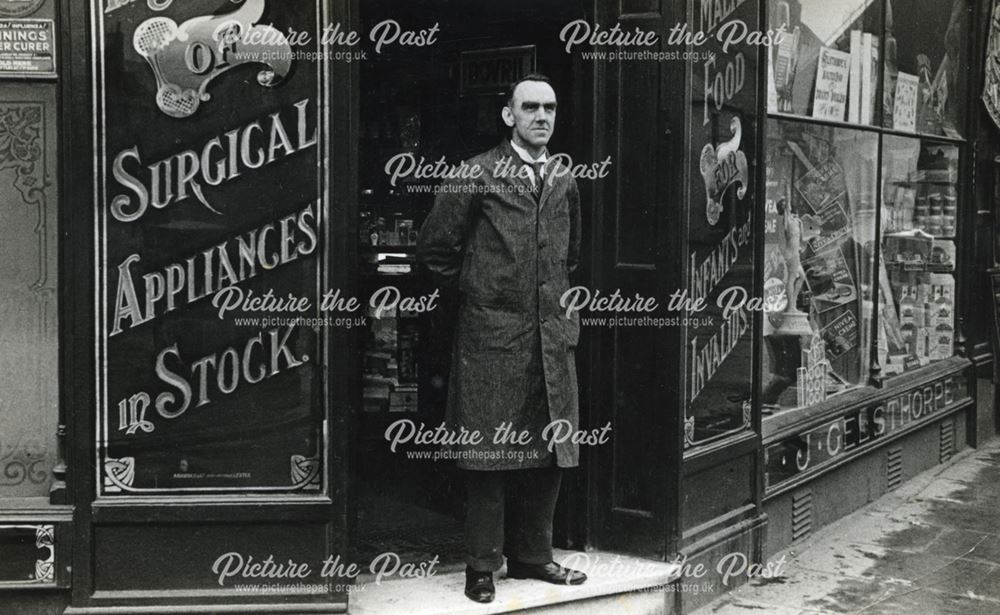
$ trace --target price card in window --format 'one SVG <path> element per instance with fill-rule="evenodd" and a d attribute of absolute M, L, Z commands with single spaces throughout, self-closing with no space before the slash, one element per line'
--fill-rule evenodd
<path fill-rule="evenodd" d="M 812 117 L 838 121 L 844 121 L 846 110 L 851 54 L 824 47 L 819 50 Z"/>
<path fill-rule="evenodd" d="M 909 132 L 916 132 L 917 100 L 919 84 L 919 79 L 916 75 L 900 72 L 897 77 L 893 115 L 893 129 Z"/>

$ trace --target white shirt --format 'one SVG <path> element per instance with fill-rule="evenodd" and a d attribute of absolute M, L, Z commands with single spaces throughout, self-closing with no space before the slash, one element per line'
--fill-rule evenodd
<path fill-rule="evenodd" d="M 531 165 L 538 163 L 546 164 L 548 158 L 546 150 L 543 150 L 537 159 L 532 159 L 528 151 L 511 140 L 511 145 L 514 150 L 522 161 L 528 163 L 529 167 L 532 184 L 534 187 L 535 183 L 534 169 Z M 544 165 L 541 171 L 544 178 Z"/>

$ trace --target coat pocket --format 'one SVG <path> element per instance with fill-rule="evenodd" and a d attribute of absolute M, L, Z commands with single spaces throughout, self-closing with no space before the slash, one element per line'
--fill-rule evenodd
<path fill-rule="evenodd" d="M 578 314 L 574 312 L 568 317 L 561 313 L 558 318 L 566 345 L 569 349 L 573 349 L 578 345 L 580 333 L 580 323 Z"/>
<path fill-rule="evenodd" d="M 465 353 L 516 353 L 530 350 L 535 327 L 533 322 L 526 314 L 506 309 L 485 306 L 470 302 L 462 306 L 459 316 L 458 331 L 458 346 Z"/>

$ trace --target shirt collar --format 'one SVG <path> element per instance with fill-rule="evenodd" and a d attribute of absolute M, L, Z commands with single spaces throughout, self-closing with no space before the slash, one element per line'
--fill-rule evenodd
<path fill-rule="evenodd" d="M 548 158 L 547 154 L 547 150 L 543 150 L 537 159 L 532 159 L 528 151 L 511 140 L 510 144 L 521 160 L 529 164 L 540 163 L 546 163 Z"/>

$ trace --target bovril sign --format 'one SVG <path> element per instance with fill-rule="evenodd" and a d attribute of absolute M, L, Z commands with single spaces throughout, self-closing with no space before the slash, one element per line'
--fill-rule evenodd
<path fill-rule="evenodd" d="M 512 83 L 535 70 L 536 49 L 534 45 L 522 46 L 461 52 L 459 65 L 460 75 L 460 95 L 483 94 L 501 94 Z"/>
<path fill-rule="evenodd" d="M 878 401 L 766 447 L 765 452 L 766 465 L 765 484 L 767 489 L 772 490 L 793 479 L 820 471 L 841 458 L 877 444 L 888 437 L 925 423 L 969 400 L 965 377 L 961 374 L 954 374 Z"/>

